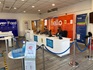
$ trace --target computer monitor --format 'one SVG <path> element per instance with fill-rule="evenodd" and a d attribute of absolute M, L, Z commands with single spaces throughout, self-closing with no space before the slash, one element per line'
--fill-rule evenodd
<path fill-rule="evenodd" d="M 49 37 L 52 37 L 51 29 L 48 33 Z"/>
<path fill-rule="evenodd" d="M 89 15 L 89 22 L 93 24 L 93 12 L 90 12 Z"/>

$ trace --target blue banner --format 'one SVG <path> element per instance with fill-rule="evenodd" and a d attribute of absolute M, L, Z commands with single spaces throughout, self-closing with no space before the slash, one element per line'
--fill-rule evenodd
<path fill-rule="evenodd" d="M 77 38 L 77 42 L 84 43 L 85 43 L 85 39 L 87 28 L 86 22 L 87 18 L 87 14 L 79 14 L 81 15 L 77 15 L 76 18 L 76 30 Z"/>
<path fill-rule="evenodd" d="M 16 19 L 0 19 L 0 31 L 4 32 L 11 31 L 12 31 L 12 32 L 16 38 L 17 35 L 18 37 L 18 23 Z"/>

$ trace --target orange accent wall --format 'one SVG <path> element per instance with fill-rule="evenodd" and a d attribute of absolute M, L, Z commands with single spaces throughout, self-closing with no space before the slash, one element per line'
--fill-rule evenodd
<path fill-rule="evenodd" d="M 68 36 L 66 37 L 71 38 L 72 41 L 75 36 L 75 30 L 76 26 L 75 28 L 76 23 L 75 25 L 75 21 L 74 17 L 75 19 L 74 14 L 68 14 L 70 15 L 66 15 L 55 17 L 57 18 L 53 17 L 47 19 L 47 25 L 46 25 L 49 31 L 50 30 L 51 30 L 53 35 L 56 34 L 58 27 L 61 27 L 62 30 L 67 30 L 68 34 Z M 44 20 L 41 20 L 39 24 L 40 30 L 43 31 L 44 27 Z M 32 28 L 35 32 L 36 29 L 35 28 L 34 22 L 32 22 Z"/>
<path fill-rule="evenodd" d="M 56 34 L 58 27 L 61 27 L 62 30 L 67 30 L 68 32 L 68 36 L 67 37 L 72 39 L 70 40 L 73 40 L 73 36 L 74 34 L 72 33 L 76 33 L 73 31 L 75 30 L 74 26 L 75 28 L 74 18 L 74 14 L 70 14 L 70 15 L 59 16 L 58 18 L 52 18 L 48 19 L 47 24 L 48 29 L 52 31 L 52 34 Z M 62 25 L 58 25 L 60 24 L 59 21 L 63 22 L 62 23 Z"/>
<path fill-rule="evenodd" d="M 73 27 L 75 23 L 74 22 L 74 14 L 72 14 L 68 15 L 60 16 L 57 18 L 63 22 L 61 27 L 63 31 L 64 30 L 67 30 L 68 32 L 68 36 L 66 37 L 71 38 L 72 41 L 73 39 L 73 37 L 74 33 L 73 35 L 74 28 Z"/>

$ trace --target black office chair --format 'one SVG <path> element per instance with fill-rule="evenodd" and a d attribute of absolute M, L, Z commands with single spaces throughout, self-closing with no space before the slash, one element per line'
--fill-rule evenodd
<path fill-rule="evenodd" d="M 68 33 L 65 29 L 63 32 L 63 36 L 62 34 L 63 37 L 67 37 Z"/>

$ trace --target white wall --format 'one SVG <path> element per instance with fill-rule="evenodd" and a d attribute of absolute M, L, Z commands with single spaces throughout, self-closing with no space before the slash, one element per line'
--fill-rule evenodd
<path fill-rule="evenodd" d="M 58 9 L 58 11 L 56 12 L 46 13 L 41 15 L 41 19 L 42 18 L 52 17 L 65 15 L 65 13 L 70 14 L 76 14 L 74 15 L 81 14 L 88 13 L 89 16 L 89 12 L 91 12 L 93 8 L 93 4 L 92 6 L 93 2 L 93 0 L 85 0 L 85 1 L 74 4 L 73 4 L 69 6 L 63 7 L 65 8 Z M 88 27 L 87 31 L 91 31 L 93 34 L 93 24 L 89 24 L 89 20 L 88 22 Z"/>
<path fill-rule="evenodd" d="M 31 20 L 41 19 L 38 17 L 41 17 L 37 14 L 27 14 L 15 13 L 17 14 L 13 13 L 0 13 L 0 19 L 17 19 L 18 21 L 18 32 L 19 36 L 23 36 L 25 31 L 25 28 L 24 21 L 29 21 L 30 23 L 29 27 L 31 30 Z"/>
<path fill-rule="evenodd" d="M 70 14 L 70 13 L 77 14 L 86 13 L 90 11 L 91 9 L 91 0 L 87 0 L 82 2 L 81 2 L 67 6 L 63 8 L 59 9 L 58 10 L 57 12 L 53 12 L 47 13 L 41 15 L 41 18 L 45 18 L 54 16 L 58 16 L 65 15 L 65 13 Z"/>
<path fill-rule="evenodd" d="M 76 14 L 88 13 L 89 15 L 89 11 L 90 13 L 93 9 L 93 5 L 91 4 L 93 4 L 93 0 L 85 0 L 84 2 L 76 3 L 78 4 L 73 4 L 69 6 L 63 7 L 65 8 L 58 9 L 58 11 L 56 12 L 47 13 L 39 15 L 37 14 L 26 14 L 16 13 L 18 14 L 14 13 L 16 14 L 12 13 L 0 13 L 0 19 L 17 19 L 19 23 L 18 26 L 18 28 L 19 36 L 23 36 L 24 34 L 25 28 L 24 21 L 26 20 L 31 22 L 31 20 L 36 20 L 41 18 L 45 18 L 53 16 L 60 16 L 65 14 L 65 13 L 70 14 L 74 14 L 78 15 Z M 93 25 L 93 24 L 89 24 L 88 22 L 88 29 L 87 30 L 92 32 L 93 34 L 93 27 L 92 29 Z M 29 28 L 31 28 L 30 26 Z"/>

